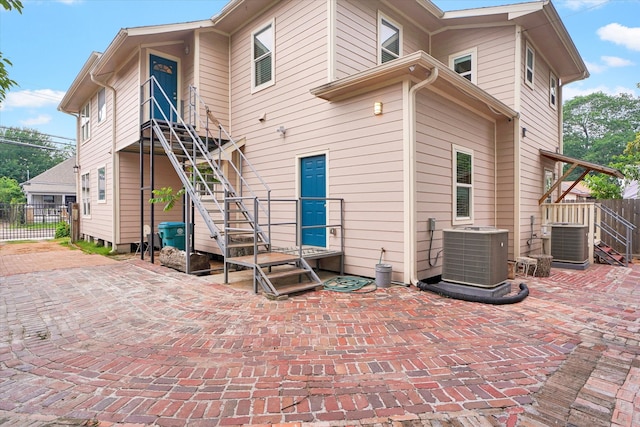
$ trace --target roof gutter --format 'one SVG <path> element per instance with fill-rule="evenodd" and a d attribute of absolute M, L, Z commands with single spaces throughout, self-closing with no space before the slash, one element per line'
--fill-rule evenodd
<path fill-rule="evenodd" d="M 405 140 L 404 158 L 405 170 L 404 191 L 405 189 L 405 212 L 408 212 L 408 218 L 405 224 L 405 254 L 408 254 L 408 266 L 405 264 L 405 281 L 416 286 L 418 282 L 417 273 L 417 216 L 416 185 L 416 93 L 434 83 L 439 75 L 439 68 L 435 65 L 427 78 L 412 86 L 408 91 L 408 95 L 406 101 L 408 104 L 406 109 L 408 112 L 407 118 L 408 122 L 405 128 L 408 134 Z M 409 280 L 406 280 L 407 272 L 408 271 Z"/>

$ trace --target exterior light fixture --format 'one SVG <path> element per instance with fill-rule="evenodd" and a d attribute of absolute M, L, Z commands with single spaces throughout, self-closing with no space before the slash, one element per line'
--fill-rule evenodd
<path fill-rule="evenodd" d="M 78 165 L 74 165 L 73 167 L 73 171 L 76 175 L 79 172 L 80 166 Z"/>
<path fill-rule="evenodd" d="M 380 101 L 374 103 L 374 115 L 382 115 L 383 111 L 383 106 L 382 102 L 378 102 Z"/>

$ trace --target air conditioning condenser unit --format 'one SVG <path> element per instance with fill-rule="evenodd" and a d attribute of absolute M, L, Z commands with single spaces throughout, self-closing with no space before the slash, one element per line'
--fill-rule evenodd
<path fill-rule="evenodd" d="M 508 278 L 508 230 L 486 227 L 466 227 L 455 229 L 447 229 L 443 231 L 443 264 L 442 277 L 443 281 L 484 288 L 493 288 L 505 282 Z"/>

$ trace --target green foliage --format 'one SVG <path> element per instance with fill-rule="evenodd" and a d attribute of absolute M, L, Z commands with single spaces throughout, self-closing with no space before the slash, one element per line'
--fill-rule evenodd
<path fill-rule="evenodd" d="M 165 203 L 164 211 L 170 211 L 174 207 L 177 200 L 184 195 L 185 192 L 184 187 L 175 193 L 173 191 L 172 187 L 164 187 L 160 189 L 156 189 L 152 191 L 154 197 L 149 200 L 150 203 Z"/>
<path fill-rule="evenodd" d="M 26 202 L 26 198 L 21 189 L 18 182 L 15 179 L 3 176 L 0 176 L 0 203 L 13 204 Z"/>
<path fill-rule="evenodd" d="M 70 224 L 65 221 L 60 221 L 56 226 L 55 234 L 55 238 L 57 239 L 65 237 L 70 237 Z"/>
<path fill-rule="evenodd" d="M 12 87 L 18 85 L 17 82 L 9 78 L 9 76 L 7 68 L 12 65 L 9 59 L 3 57 L 0 51 L 0 102 L 4 100 L 6 96 L 7 91 Z M 20 0 L 0 0 L 0 4 L 5 10 L 10 11 L 14 8 L 18 13 L 22 13 L 23 6 Z"/>
<path fill-rule="evenodd" d="M 595 174 L 593 175 L 587 175 L 584 180 L 591 193 L 591 197 L 598 199 L 622 199 L 622 190 L 619 182 L 617 178 L 603 174 Z"/>
<path fill-rule="evenodd" d="M 599 92 L 569 100 L 563 105 L 564 125 L 563 131 L 564 141 L 564 154 L 569 156 L 604 165 L 608 165 L 617 161 L 617 157 L 623 154 L 628 143 L 634 139 L 636 133 L 640 131 L 640 99 L 629 94 L 621 94 L 613 96 Z M 577 178 L 581 171 L 576 169 L 568 178 L 569 180 Z"/>
<path fill-rule="evenodd" d="M 97 254 L 106 256 L 107 255 L 113 255 L 116 253 L 111 251 L 110 247 L 99 245 L 95 243 L 82 240 L 79 240 L 72 244 L 81 249 L 83 252 L 91 254 Z"/>
<path fill-rule="evenodd" d="M 6 128 L 0 131 L 0 137 L 6 140 L 24 144 L 46 147 L 45 149 L 36 147 L 6 143 L 0 144 L 0 176 L 12 178 L 20 182 L 25 182 L 30 178 L 36 176 L 63 161 L 69 157 L 71 153 L 57 150 L 51 150 L 48 148 L 56 148 L 51 142 L 49 136 L 42 134 L 35 130 L 23 128 Z"/>

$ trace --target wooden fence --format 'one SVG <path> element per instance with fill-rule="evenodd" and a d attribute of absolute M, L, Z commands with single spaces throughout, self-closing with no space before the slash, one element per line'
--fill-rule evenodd
<path fill-rule="evenodd" d="M 632 242 L 632 252 L 636 257 L 640 255 L 640 199 L 608 199 L 606 200 L 598 200 L 597 202 L 616 212 L 625 219 L 636 226 L 635 230 L 633 231 Z M 624 226 L 620 224 L 616 230 L 624 235 Z"/>

